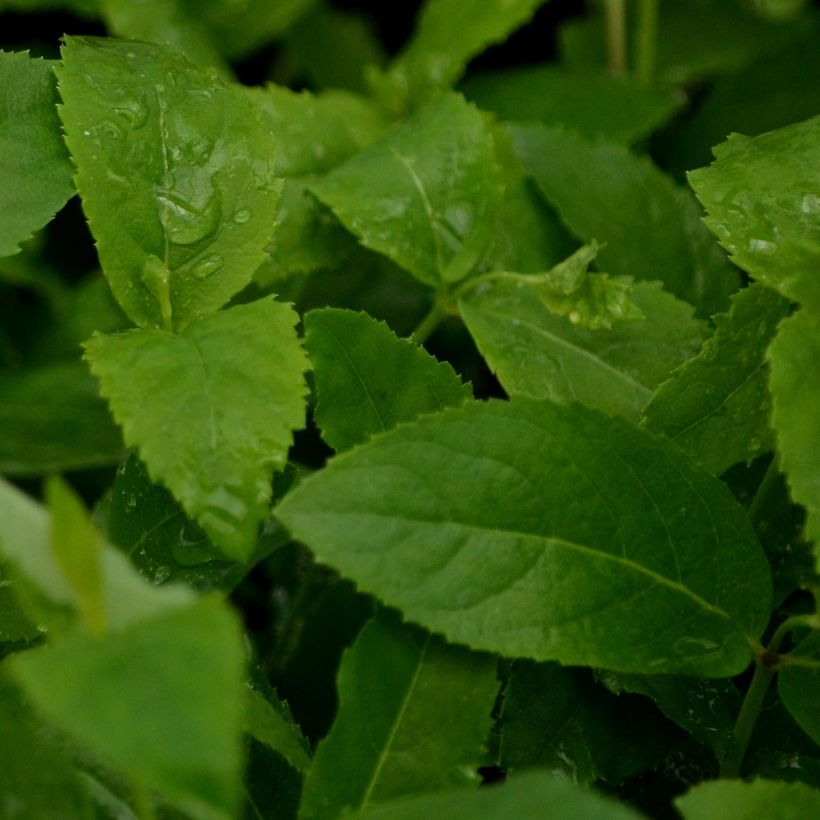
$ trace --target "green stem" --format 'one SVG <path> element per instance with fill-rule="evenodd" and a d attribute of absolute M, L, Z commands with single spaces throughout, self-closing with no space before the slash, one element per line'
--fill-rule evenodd
<path fill-rule="evenodd" d="M 635 73 L 637 81 L 642 85 L 649 85 L 652 81 L 655 69 L 657 49 L 658 23 L 659 4 L 658 0 L 639 0 L 636 37 L 637 41 L 637 49 Z"/>
<path fill-rule="evenodd" d="M 608 49 L 609 65 L 611 72 L 618 75 L 624 74 L 627 66 L 626 29 L 626 0 L 604 0 L 605 4 L 606 24 Z"/>
<path fill-rule="evenodd" d="M 440 296 L 437 296 L 428 312 L 421 320 L 411 335 L 418 345 L 423 345 L 438 326 L 447 316 L 449 312 Z"/>

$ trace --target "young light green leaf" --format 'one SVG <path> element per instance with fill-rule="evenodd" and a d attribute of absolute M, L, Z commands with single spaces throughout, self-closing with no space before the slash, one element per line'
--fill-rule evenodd
<path fill-rule="evenodd" d="M 770 369 L 769 385 L 772 397 L 773 411 L 772 418 L 782 470 L 786 472 L 793 500 L 807 508 L 808 514 L 806 529 L 807 537 L 815 542 L 815 554 L 820 554 L 820 466 L 816 457 L 820 449 L 820 425 L 818 421 L 818 408 L 820 404 L 820 319 L 802 310 L 783 322 L 767 353 Z"/>
<path fill-rule="evenodd" d="M 326 442 L 336 450 L 346 449 L 394 426 L 399 422 L 410 420 L 421 414 L 459 405 L 473 396 L 470 387 L 462 382 L 449 364 L 439 362 L 410 340 L 400 339 L 383 323 L 378 322 L 363 313 L 330 308 L 309 312 L 304 319 L 307 351 L 311 360 L 318 400 L 314 416 Z"/>
<path fill-rule="evenodd" d="M 183 608 L 135 623 L 102 638 L 77 637 L 15 657 L 11 670 L 40 714 L 94 753 L 195 816 L 205 818 L 231 818 L 237 804 L 241 759 L 239 728 L 242 714 L 242 645 L 237 621 L 221 600 L 203 599 Z"/>
<path fill-rule="evenodd" d="M 426 284 L 433 286 L 460 280 L 470 273 L 489 243 L 500 191 L 493 139 L 481 114 L 455 93 L 445 93 L 432 100 L 398 128 L 311 186 L 312 190 L 367 247 L 386 255 Z"/>
<path fill-rule="evenodd" d="M 778 690 L 784 705 L 801 727 L 816 743 L 820 745 L 820 710 L 817 705 L 820 701 L 820 631 L 815 630 L 802 640 L 787 657 L 787 661 L 778 675 Z"/>
<path fill-rule="evenodd" d="M 703 226 L 698 208 L 688 192 L 679 188 L 647 159 L 636 157 L 623 148 L 600 140 L 592 141 L 560 128 L 535 125 L 509 125 L 509 130 L 519 156 L 546 198 L 552 204 L 571 231 L 587 243 L 596 240 L 601 244 L 598 264 L 613 275 L 663 281 L 666 288 L 679 297 L 695 304 L 705 316 L 725 309 L 727 297 L 738 287 L 738 277 L 718 245 Z"/>
<path fill-rule="evenodd" d="M 338 678 L 340 707 L 329 737 L 320 743 L 305 782 L 300 818 L 315 820 L 335 818 L 346 810 L 362 811 L 372 806 L 427 790 L 475 782 L 498 688 L 495 658 L 453 646 L 414 627 L 401 624 L 394 613 L 382 613 L 364 627 L 352 649 L 344 656 Z"/>
<path fill-rule="evenodd" d="M 68 37 L 58 75 L 66 139 L 78 171 L 76 178 L 104 271 L 120 304 L 133 322 L 144 327 L 167 326 L 168 316 L 177 330 L 218 309 L 250 281 L 270 239 L 280 188 L 274 169 L 275 138 L 250 95 L 192 67 L 184 58 L 161 47 L 133 42 Z"/>
<path fill-rule="evenodd" d="M 552 314 L 531 288 L 516 282 L 497 280 L 488 282 L 460 301 L 459 310 L 482 355 L 509 394 L 524 394 L 561 401 L 577 400 L 605 411 L 636 420 L 655 387 L 668 377 L 671 371 L 697 352 L 703 337 L 703 324 L 693 318 L 691 307 L 661 290 L 659 283 L 636 283 L 631 290 L 631 298 L 644 315 L 645 319 L 618 323 L 610 329 L 591 330 L 574 324 L 567 318 Z"/>
<path fill-rule="evenodd" d="M 503 784 L 480 789 L 455 789 L 426 794 L 372 808 L 361 814 L 364 820 L 468 820 L 511 820 L 542 820 L 549 817 L 577 817 L 586 820 L 638 820 L 642 816 L 626 805 L 592 791 L 579 788 L 547 771 L 535 771 L 510 778 Z"/>
<path fill-rule="evenodd" d="M 768 617 L 771 583 L 768 566 L 745 516 L 724 485 L 690 462 L 674 444 L 580 405 L 567 406 L 519 397 L 510 402 L 488 401 L 421 417 L 340 456 L 289 494 L 278 509 L 278 518 L 322 560 L 422 625 L 475 648 L 521 657 L 639 672 L 730 676 L 742 670 L 750 658 L 748 636 L 758 636 Z"/>
<path fill-rule="evenodd" d="M 116 464 L 125 454 L 121 434 L 114 424 L 107 406 L 99 394 L 99 386 L 83 362 L 67 361 L 41 366 L 8 371 L 0 375 L 0 472 L 9 475 L 42 475 L 49 472 L 88 469 Z"/>
<path fill-rule="evenodd" d="M 760 780 L 750 782 L 719 780 L 700 784 L 674 802 L 685 820 L 721 820 L 730 816 L 735 820 L 759 820 L 770 817 L 780 820 L 805 820 L 820 814 L 820 791 L 798 783 L 788 783 Z"/>
<path fill-rule="evenodd" d="M 689 180 L 708 214 L 706 222 L 730 253 L 734 261 L 753 276 L 791 299 L 802 302 L 814 310 L 820 310 L 820 279 L 817 275 L 820 257 L 820 118 L 816 117 L 754 138 L 733 134 L 728 141 L 714 149 L 716 160 L 711 166 L 689 173 Z"/>
<path fill-rule="evenodd" d="M 0 257 L 16 253 L 21 243 L 46 224 L 73 194 L 72 169 L 61 135 L 56 106 L 57 100 L 52 61 L 33 59 L 25 52 L 0 52 L 0 179 L 4 180 L 0 194 Z"/>
<path fill-rule="evenodd" d="M 400 113 L 407 107 L 413 107 L 435 90 L 449 87 L 460 78 L 470 60 L 489 46 L 503 41 L 514 30 L 528 21 L 545 0 L 428 0 L 421 12 L 414 35 L 384 75 L 374 71 L 370 78 L 379 97 L 390 107 Z"/>
<path fill-rule="evenodd" d="M 501 120 L 527 122 L 538 121 L 546 125 L 563 125 L 591 138 L 600 136 L 617 143 L 630 144 L 648 135 L 666 121 L 681 105 L 681 97 L 669 91 L 639 86 L 632 80 L 601 72 L 568 70 L 550 65 L 541 65 L 532 67 L 505 69 L 468 78 L 462 87 L 465 96 L 480 108 L 495 113 Z"/>
<path fill-rule="evenodd" d="M 273 703 L 256 690 L 249 687 L 246 691 L 245 702 L 245 727 L 248 734 L 252 737 L 278 753 L 299 773 L 305 773 L 311 766 L 310 747 L 295 722 L 286 704 L 277 701 Z"/>
<path fill-rule="evenodd" d="M 298 317 L 289 306 L 266 298 L 220 312 L 192 324 L 178 335 L 159 329 L 134 330 L 114 335 L 94 335 L 86 345 L 86 354 L 130 446 L 137 447 L 153 479 L 167 486 L 184 508 L 231 559 L 247 559 L 255 543 L 257 531 L 271 499 L 271 473 L 284 467 L 293 431 L 303 425 L 306 358 L 293 328 Z"/>
<path fill-rule="evenodd" d="M 715 317 L 716 331 L 697 356 L 684 363 L 656 392 L 645 409 L 643 423 L 651 431 L 665 435 L 673 440 L 708 470 L 718 475 L 740 461 L 748 463 L 771 447 L 770 402 L 765 352 L 783 318 L 789 313 L 789 302 L 771 289 L 755 284 L 734 295 L 730 312 Z"/>
<path fill-rule="evenodd" d="M 528 661 L 515 661 L 504 696 L 500 724 L 501 729 L 500 764 L 507 773 L 539 767 L 555 772 L 563 772 L 574 783 L 589 785 L 597 779 L 617 783 L 643 772 L 657 764 L 679 737 L 675 727 L 662 719 L 648 700 L 630 695 L 615 695 L 596 683 L 590 671 L 566 669 L 554 663 L 538 664 Z"/>

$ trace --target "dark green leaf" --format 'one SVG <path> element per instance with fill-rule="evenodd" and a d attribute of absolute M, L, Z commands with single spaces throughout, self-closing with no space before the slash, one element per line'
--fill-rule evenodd
<path fill-rule="evenodd" d="M 779 692 L 783 703 L 801 727 L 820 746 L 820 711 L 817 706 L 820 701 L 820 631 L 814 631 L 800 642 L 797 646 L 787 657 L 787 662 L 779 674 L 778 683 Z"/>
<path fill-rule="evenodd" d="M 768 388 L 768 368 L 765 362 L 765 354 L 779 324 L 789 311 L 789 302 L 775 292 L 758 284 L 740 291 L 733 299 L 730 313 L 715 316 L 716 332 L 705 344 L 699 355 L 686 362 L 659 387 L 644 411 L 644 423 L 648 430 L 668 436 L 712 473 L 720 474 L 734 464 L 743 461 L 747 463 L 772 447 L 773 441 L 770 423 L 771 403 Z"/>
<path fill-rule="evenodd" d="M 327 562 L 419 623 L 476 648 L 509 655 L 642 672 L 673 672 L 726 676 L 740 672 L 749 661 L 748 636 L 758 636 L 768 616 L 771 587 L 768 565 L 745 517 L 722 484 L 694 465 L 672 444 L 579 405 L 566 406 L 520 398 L 510 402 L 476 403 L 426 416 L 380 436 L 341 456 L 286 497 L 276 514 L 323 562 Z"/>
<path fill-rule="evenodd" d="M 476 769 L 485 754 L 483 746 L 490 727 L 490 717 L 498 689 L 495 659 L 451 645 L 414 627 L 402 625 L 394 613 L 381 613 L 365 627 L 354 645 L 343 659 L 338 678 L 340 709 L 330 734 L 318 747 L 312 767 L 306 778 L 300 818 L 335 818 L 345 810 L 363 810 L 374 805 L 427 790 L 468 783 L 477 779 Z"/>
<path fill-rule="evenodd" d="M 248 734 L 281 755 L 297 772 L 304 773 L 310 768 L 311 762 L 310 748 L 294 720 L 287 705 L 277 700 L 272 701 L 254 689 L 249 688 L 246 693 L 245 704 L 245 726 Z"/>
<path fill-rule="evenodd" d="M 318 400 L 315 417 L 324 439 L 336 450 L 346 449 L 394 426 L 401 421 L 408 421 L 423 413 L 461 404 L 472 396 L 469 385 L 464 385 L 449 364 L 438 362 L 412 341 L 396 337 L 384 323 L 379 323 L 362 313 L 329 308 L 308 313 L 305 317 L 306 347 L 312 364 Z"/>

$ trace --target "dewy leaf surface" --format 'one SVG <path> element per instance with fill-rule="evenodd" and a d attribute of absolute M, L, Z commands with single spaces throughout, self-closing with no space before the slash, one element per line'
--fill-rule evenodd
<path fill-rule="evenodd" d="M 280 188 L 274 169 L 275 138 L 253 101 L 240 87 L 228 87 L 211 74 L 194 69 L 184 58 L 161 47 L 132 42 L 68 37 L 58 75 L 66 140 L 78 171 L 76 179 L 103 268 L 118 301 L 133 322 L 146 328 L 171 324 L 178 328 L 218 309 L 247 284 L 265 256 L 264 249 L 271 237 Z"/>
<path fill-rule="evenodd" d="M 239 730 L 242 706 L 241 674 L 243 651 L 237 621 L 220 600 L 204 599 L 184 608 L 136 623 L 102 638 L 78 637 L 15 657 L 13 673 L 40 714 L 75 738 L 88 749 L 200 818 L 230 817 L 237 803 L 241 758 Z"/>
<path fill-rule="evenodd" d="M 723 820 L 729 816 L 734 820 L 758 820 L 769 817 L 781 820 L 805 820 L 820 814 L 820 791 L 801 784 L 759 780 L 749 782 L 720 780 L 700 784 L 683 796 L 675 800 L 675 805 L 686 820 Z"/>
<path fill-rule="evenodd" d="M 556 209 L 570 230 L 586 242 L 597 240 L 602 247 L 597 262 L 610 274 L 662 281 L 669 291 L 697 306 L 704 316 L 725 309 L 728 297 L 738 286 L 738 277 L 719 247 L 702 224 L 699 209 L 688 192 L 678 187 L 646 158 L 636 157 L 622 147 L 599 140 L 589 140 L 568 130 L 538 125 L 509 125 L 509 129 L 520 158 L 546 198 Z"/>
<path fill-rule="evenodd" d="M 626 805 L 589 790 L 579 788 L 548 771 L 535 771 L 507 779 L 504 784 L 478 789 L 455 789 L 427 794 L 375 807 L 362 813 L 364 820 L 470 820 L 511 820 L 543 820 L 550 817 L 576 817 L 585 820 L 637 820 L 642 816 Z"/>
<path fill-rule="evenodd" d="M 814 311 L 820 310 L 820 156 L 820 116 L 752 138 L 736 134 L 714 149 L 716 160 L 711 166 L 689 173 L 689 180 L 708 214 L 706 221 L 737 264 L 756 278 L 790 298 L 804 303 Z"/>
<path fill-rule="evenodd" d="M 294 330 L 297 315 L 286 305 L 267 298 L 234 307 L 194 323 L 179 335 L 157 329 L 134 330 L 114 335 L 96 335 L 86 344 L 86 354 L 130 446 L 138 447 L 153 479 L 166 485 L 189 513 L 231 558 L 247 558 L 270 500 L 272 472 L 284 466 L 293 431 L 303 423 L 306 360 Z"/>
<path fill-rule="evenodd" d="M 401 421 L 409 421 L 421 414 L 459 405 L 473 397 L 469 385 L 464 384 L 449 364 L 438 361 L 410 340 L 396 337 L 386 324 L 378 322 L 366 314 L 340 309 L 329 308 L 310 312 L 304 318 L 306 348 L 311 361 L 318 400 L 314 415 L 325 441 L 338 451 L 362 442 L 375 433 L 386 431 Z"/>
<path fill-rule="evenodd" d="M 814 631 L 804 638 L 788 656 L 794 662 L 783 666 L 778 676 L 778 690 L 783 703 L 800 726 L 816 743 L 820 744 L 820 631 Z"/>
<path fill-rule="evenodd" d="M 721 483 L 693 464 L 673 444 L 580 405 L 566 406 L 519 397 L 511 402 L 490 401 L 432 414 L 382 435 L 340 457 L 287 496 L 277 515 L 318 557 L 414 620 L 454 641 L 510 656 L 644 672 L 730 676 L 742 670 L 749 658 L 748 636 L 758 636 L 768 616 L 771 583 L 768 566 L 745 516 Z"/>
<path fill-rule="evenodd" d="M 476 782 L 490 725 L 490 717 L 499 686 L 495 658 L 451 645 L 415 627 L 401 624 L 395 613 L 381 613 L 365 626 L 353 647 L 344 656 L 338 678 L 340 708 L 330 734 L 319 744 L 312 767 L 306 778 L 300 815 L 305 820 L 330 820 L 346 810 L 364 810 L 370 806 L 425 791 Z"/>
<path fill-rule="evenodd" d="M 484 358 L 507 392 L 562 401 L 576 400 L 608 412 L 636 420 L 655 387 L 668 377 L 671 371 L 697 352 L 703 337 L 703 324 L 693 317 L 691 306 L 662 291 L 658 283 L 636 283 L 630 296 L 646 318 L 616 323 L 611 329 L 590 330 L 574 324 L 566 317 L 552 314 L 532 288 L 498 279 L 478 288 L 459 302 L 460 313 Z"/>
<path fill-rule="evenodd" d="M 768 352 L 773 410 L 772 418 L 782 467 L 786 473 L 793 500 L 803 505 L 808 511 L 806 529 L 807 537 L 815 542 L 815 555 L 820 551 L 820 464 L 817 457 L 820 452 L 820 424 L 817 419 L 820 406 L 820 319 L 802 310 L 783 322 Z"/>
<path fill-rule="evenodd" d="M 779 324 L 789 311 L 789 302 L 771 289 L 753 284 L 733 297 L 730 313 L 715 316 L 716 332 L 705 344 L 699 355 L 683 364 L 656 392 L 644 411 L 644 425 L 651 431 L 665 435 L 673 440 L 708 470 L 719 475 L 735 463 L 748 462 L 771 448 L 770 402 L 765 354 Z"/>
<path fill-rule="evenodd" d="M 493 138 L 479 110 L 450 91 L 435 98 L 383 138 L 311 186 L 312 191 L 335 212 L 339 219 L 365 246 L 386 255 L 429 286 L 458 281 L 471 272 L 490 240 L 500 188 Z"/>
<path fill-rule="evenodd" d="M 539 7 L 548 0 L 428 0 L 421 12 L 416 31 L 384 77 L 375 77 L 376 90 L 394 98 L 386 101 L 400 109 L 404 104 L 414 105 L 432 91 L 450 86 L 460 78 L 470 59 L 491 45 L 502 41 L 514 30 L 528 21 Z"/>
<path fill-rule="evenodd" d="M 0 258 L 16 253 L 20 244 L 48 222 L 73 194 L 72 169 L 61 134 L 56 106 L 58 101 L 53 73 L 54 62 L 30 58 L 26 52 L 0 52 L 0 178 L 3 182 L 0 192 Z"/>

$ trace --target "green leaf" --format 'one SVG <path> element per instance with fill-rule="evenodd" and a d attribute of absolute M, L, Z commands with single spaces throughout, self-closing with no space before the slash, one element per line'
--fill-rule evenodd
<path fill-rule="evenodd" d="M 99 394 L 99 386 L 84 363 L 76 360 L 41 366 L 8 371 L 0 375 L 0 472 L 9 475 L 42 475 L 50 472 L 88 469 L 115 464 L 121 459 L 124 451 L 121 434 L 112 421 L 107 405 Z"/>
<path fill-rule="evenodd" d="M 560 128 L 535 125 L 510 125 L 508 129 L 525 167 L 571 231 L 585 242 L 596 240 L 600 243 L 599 265 L 613 275 L 663 281 L 665 287 L 677 296 L 696 305 L 702 314 L 708 315 L 725 308 L 727 298 L 738 286 L 738 276 L 701 222 L 699 210 L 689 193 L 679 188 L 647 159 L 636 157 L 623 148 L 600 140 L 592 141 Z"/>
<path fill-rule="evenodd" d="M 504 697 L 501 718 L 500 766 L 509 773 L 539 766 L 553 772 L 563 772 L 572 782 L 587 786 L 597 779 L 616 783 L 641 773 L 654 765 L 666 754 L 677 735 L 646 699 L 629 695 L 616 696 L 597 684 L 588 670 L 566 669 L 554 663 L 538 664 L 528 661 L 515 661 Z"/>
<path fill-rule="evenodd" d="M 79 637 L 16 656 L 10 669 L 40 713 L 94 753 L 199 818 L 231 817 L 237 802 L 240 770 L 241 670 L 243 653 L 237 621 L 222 602 L 212 599 L 204 599 L 183 608 L 132 624 L 101 638 Z"/>
<path fill-rule="evenodd" d="M 310 187 L 365 246 L 386 255 L 429 286 L 455 282 L 469 275 L 489 243 L 500 191 L 492 136 L 479 112 L 454 93 L 446 93 L 433 100 L 389 134 Z"/>
<path fill-rule="evenodd" d="M 426 820 L 511 820 L 542 820 L 548 817 L 577 817 L 586 820 L 637 820 L 640 816 L 632 808 L 597 793 L 579 788 L 547 772 L 536 771 L 511 778 L 504 784 L 480 789 L 455 789 L 426 794 L 372 808 L 361 815 L 366 820 L 416 820 L 422 816 Z"/>
<path fill-rule="evenodd" d="M 53 72 L 54 62 L 30 58 L 26 52 L 0 52 L 0 179 L 4 180 L 0 196 L 0 257 L 16 253 L 21 243 L 46 224 L 74 193 L 72 170 L 62 138 L 56 109 L 57 97 Z"/>
<path fill-rule="evenodd" d="M 697 786 L 685 795 L 675 800 L 675 804 L 686 820 L 721 820 L 729 816 L 736 820 L 757 820 L 768 817 L 776 817 L 780 820 L 804 820 L 817 815 L 820 810 L 820 791 L 795 783 L 788 783 L 760 780 L 749 782 L 723 780 L 704 783 Z"/>
<path fill-rule="evenodd" d="M 299 773 L 304 773 L 310 768 L 311 762 L 310 748 L 295 722 L 286 704 L 279 701 L 270 701 L 255 689 L 247 688 L 245 700 L 245 729 L 252 737 L 277 752 Z"/>
<path fill-rule="evenodd" d="M 0 563 L 0 659 L 4 656 L 10 647 L 16 644 L 25 645 L 36 640 L 41 636 L 24 612 L 14 593 L 15 584 L 13 579 L 9 577 L 9 573 Z"/>
<path fill-rule="evenodd" d="M 482 762 L 485 741 L 490 727 L 490 717 L 498 690 L 494 658 L 445 644 L 441 639 L 400 623 L 394 613 L 383 613 L 365 626 L 355 644 L 344 657 L 338 679 L 340 707 L 329 736 L 319 744 L 312 767 L 306 778 L 299 818 L 307 820 L 338 817 L 345 809 L 357 811 L 422 791 L 477 781 L 476 767 Z"/>
<path fill-rule="evenodd" d="M 757 638 L 768 617 L 771 583 L 765 558 L 744 515 L 723 484 L 692 464 L 673 444 L 580 405 L 567 406 L 521 398 L 508 402 L 489 401 L 425 416 L 338 457 L 286 497 L 276 513 L 294 535 L 312 548 L 317 556 L 418 623 L 475 648 L 520 657 L 641 672 L 729 676 L 740 672 L 750 659 L 748 636 Z"/>
<path fill-rule="evenodd" d="M 771 405 L 768 388 L 768 368 L 765 362 L 765 352 L 783 318 L 789 313 L 789 302 L 770 289 L 754 284 L 733 296 L 730 313 L 715 316 L 716 332 L 705 344 L 699 355 L 684 363 L 655 393 L 644 411 L 644 425 L 651 431 L 665 435 L 673 440 L 709 471 L 719 475 L 734 464 L 742 461 L 748 463 L 771 448 L 773 441 L 770 425 Z"/>
<path fill-rule="evenodd" d="M 422 414 L 461 404 L 473 396 L 469 385 L 463 384 L 449 364 L 437 361 L 412 341 L 397 338 L 384 323 L 380 323 L 363 313 L 330 308 L 307 313 L 304 320 L 307 350 L 311 360 L 318 399 L 314 417 L 326 442 L 336 450 L 346 449 L 396 425 Z"/>
<path fill-rule="evenodd" d="M 94 335 L 86 345 L 86 354 L 130 446 L 138 447 L 153 479 L 167 486 L 185 509 L 230 558 L 243 559 L 249 555 L 271 498 L 271 473 L 284 467 L 293 432 L 303 424 L 306 359 L 293 329 L 297 318 L 291 307 L 267 298 L 237 306 L 193 323 L 179 335 L 156 329 L 134 330 L 112 336 Z"/>
<path fill-rule="evenodd" d="M 590 330 L 572 323 L 568 318 L 552 314 L 533 289 L 511 281 L 497 280 L 486 283 L 459 302 L 459 310 L 481 353 L 508 393 L 529 395 L 561 401 L 577 400 L 608 412 L 636 420 L 655 387 L 668 377 L 670 372 L 698 350 L 703 336 L 703 324 L 693 318 L 691 307 L 661 290 L 659 283 L 636 283 L 631 290 L 631 298 L 644 315 L 645 319 L 617 323 L 610 329 Z"/>
<path fill-rule="evenodd" d="M 640 86 L 628 78 L 590 71 L 576 71 L 550 65 L 541 65 L 532 67 L 505 69 L 468 78 L 462 87 L 464 94 L 480 108 L 492 112 L 504 121 L 538 121 L 546 125 L 564 125 L 587 137 L 601 136 L 618 143 L 631 144 L 647 136 L 666 121 L 680 107 L 681 97 L 668 91 Z"/>
<path fill-rule="evenodd" d="M 816 743 L 820 745 L 820 713 L 817 708 L 820 697 L 820 631 L 815 630 L 803 639 L 787 657 L 778 677 L 778 690 L 783 703 L 801 727 Z"/>
<path fill-rule="evenodd" d="M 688 179 L 708 213 L 706 223 L 716 234 L 735 262 L 754 277 L 792 299 L 803 303 L 815 310 L 820 309 L 820 278 L 816 275 L 820 261 L 820 157 L 820 116 L 753 138 L 734 134 L 724 143 L 714 149 L 716 160 L 710 167 L 691 172 Z"/>
<path fill-rule="evenodd" d="M 68 37 L 58 75 L 66 139 L 78 171 L 76 179 L 104 271 L 120 304 L 134 323 L 146 327 L 174 324 L 178 329 L 219 308 L 250 281 L 270 239 L 280 190 L 274 167 L 275 139 L 252 96 L 240 88 L 226 86 L 211 74 L 195 70 L 184 58 L 160 47 L 133 42 Z"/>
<path fill-rule="evenodd" d="M 398 112 L 416 105 L 433 91 L 451 86 L 461 77 L 469 61 L 490 46 L 504 41 L 510 33 L 527 22 L 546 0 L 428 0 L 421 11 L 414 35 L 384 74 L 374 72 L 370 77 L 378 96 Z"/>
<path fill-rule="evenodd" d="M 817 423 L 817 410 L 820 405 L 820 320 L 802 310 L 795 315 L 784 321 L 767 354 L 771 372 L 769 384 L 772 396 L 773 410 L 772 420 L 776 435 L 781 466 L 786 472 L 793 500 L 803 505 L 808 511 L 806 530 L 807 537 L 815 542 L 815 555 L 820 549 L 820 471 L 816 455 L 820 450 L 820 427 Z"/>

